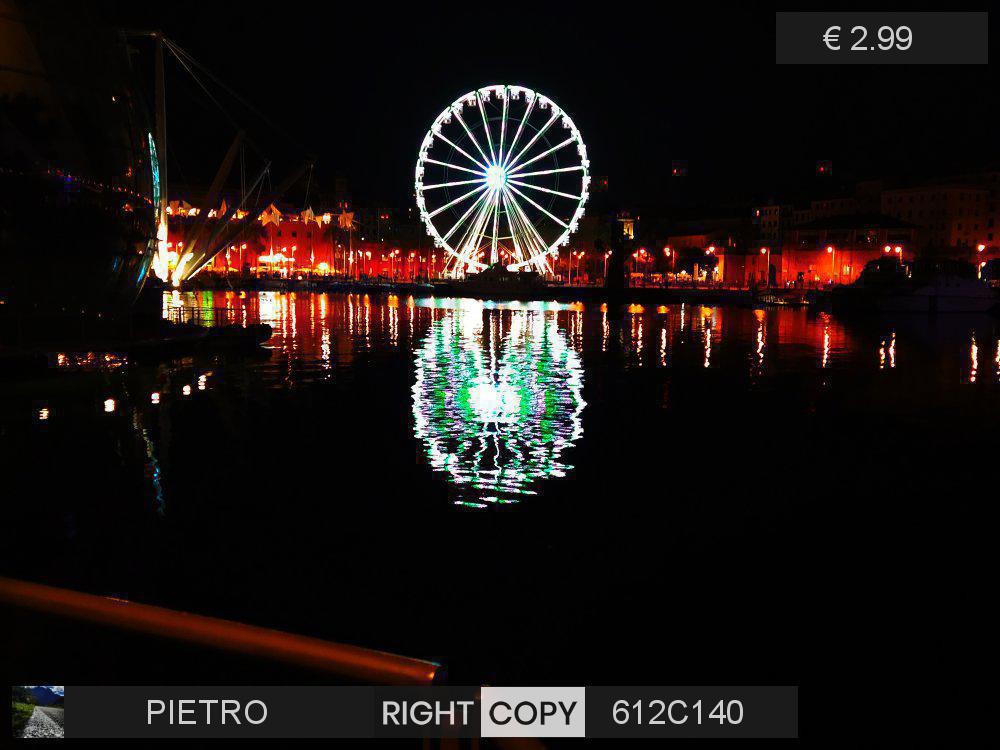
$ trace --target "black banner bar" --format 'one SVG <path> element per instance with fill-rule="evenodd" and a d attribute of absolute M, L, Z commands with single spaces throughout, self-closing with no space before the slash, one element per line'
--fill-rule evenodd
<path fill-rule="evenodd" d="M 65 686 L 65 738 L 283 739 L 491 737 L 693 738 L 790 738 L 798 735 L 798 689 L 794 687 L 648 687 L 385 687 Z"/>

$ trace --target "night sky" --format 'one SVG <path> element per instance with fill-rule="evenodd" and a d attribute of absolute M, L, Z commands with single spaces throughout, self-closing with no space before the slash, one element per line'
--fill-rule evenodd
<path fill-rule="evenodd" d="M 249 129 L 264 151 L 285 156 L 309 151 L 317 156 L 316 187 L 331 192 L 335 175 L 347 176 L 356 204 L 407 206 L 412 202 L 412 174 L 419 143 L 434 117 L 457 97 L 484 84 L 517 82 L 549 95 L 575 119 L 589 148 L 593 175 L 608 175 L 616 202 L 655 211 L 674 200 L 709 208 L 778 196 L 800 196 L 810 189 L 816 159 L 833 159 L 837 182 L 883 176 L 921 176 L 983 166 L 998 157 L 994 78 L 987 66 L 775 66 L 773 10 L 677 10 L 668 5 L 601 4 L 590 11 L 575 3 L 420 4 L 420 10 L 400 10 L 387 3 L 272 3 L 269 8 L 251 3 L 174 1 L 162 4 L 106 2 L 98 4 L 109 22 L 129 27 L 159 28 L 253 103 L 303 146 L 246 117 Z M 208 182 L 233 130 L 174 64 L 170 66 L 172 179 Z M 667 177 L 673 159 L 688 161 L 690 174 L 681 189 Z"/>

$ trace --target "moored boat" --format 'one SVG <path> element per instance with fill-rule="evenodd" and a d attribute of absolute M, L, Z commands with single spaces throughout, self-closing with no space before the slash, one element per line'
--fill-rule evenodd
<path fill-rule="evenodd" d="M 946 260 L 903 263 L 893 256 L 877 259 L 867 264 L 856 282 L 847 286 L 834 288 L 831 292 L 831 300 L 834 311 L 953 313 L 977 313 L 988 312 L 998 305 L 997 292 L 977 278 L 975 267 L 967 263 Z"/>
<path fill-rule="evenodd" d="M 548 286 L 541 275 L 532 271 L 509 271 L 501 264 L 497 264 L 478 273 L 468 275 L 465 279 L 448 284 L 450 292 L 463 296 L 507 299 L 530 298 L 546 292 Z"/>
<path fill-rule="evenodd" d="M 159 162 L 122 33 L 98 23 L 90 6 L 42 0 L 0 0 L 0 261 L 5 272 L 0 277 L 0 294 L 19 307 L 76 315 L 83 309 L 105 309 L 131 305 L 139 294 L 151 263 L 159 185 Z"/>

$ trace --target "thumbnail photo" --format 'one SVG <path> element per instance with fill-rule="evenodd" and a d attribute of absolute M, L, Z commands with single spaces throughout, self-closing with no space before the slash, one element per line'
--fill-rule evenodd
<path fill-rule="evenodd" d="M 26 686 L 12 686 L 11 691 L 12 733 L 14 738 L 64 738 L 64 687 L 60 685 L 28 685 Z"/>

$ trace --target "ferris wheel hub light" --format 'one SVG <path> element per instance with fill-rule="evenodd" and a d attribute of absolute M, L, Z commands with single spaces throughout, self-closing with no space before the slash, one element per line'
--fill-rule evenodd
<path fill-rule="evenodd" d="M 494 165 L 487 168 L 486 179 L 486 183 L 489 188 L 495 190 L 501 189 L 507 183 L 507 173 L 505 169 L 498 165 Z"/>

